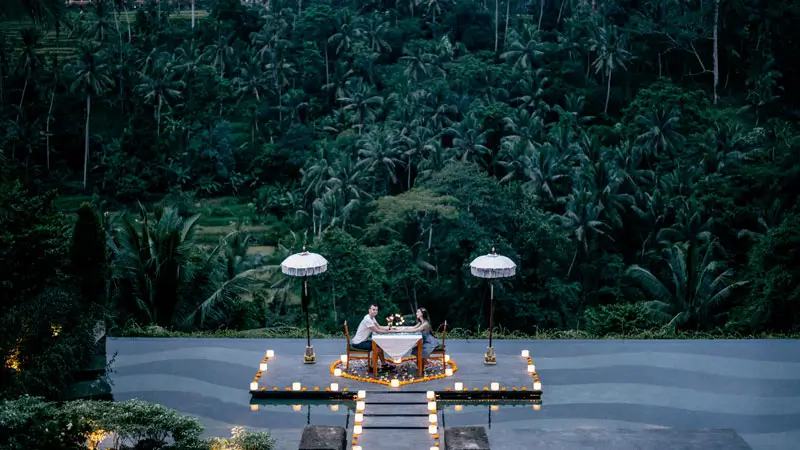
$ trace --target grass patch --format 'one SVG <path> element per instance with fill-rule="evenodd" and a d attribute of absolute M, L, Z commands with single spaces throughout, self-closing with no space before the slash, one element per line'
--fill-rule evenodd
<path fill-rule="evenodd" d="M 725 333 L 720 330 L 708 332 L 676 332 L 672 330 L 655 330 L 624 334 L 595 335 L 581 330 L 554 330 L 538 331 L 534 334 L 528 334 L 496 328 L 493 334 L 493 339 L 506 340 L 629 340 L 666 340 L 717 339 L 730 340 L 753 339 L 799 339 L 800 334 L 781 334 L 769 333 L 746 335 Z M 305 338 L 306 328 L 284 325 L 274 327 L 249 330 L 222 330 L 210 332 L 177 332 L 158 327 L 136 327 L 119 330 L 111 335 L 115 337 L 189 338 Z M 488 330 L 477 332 L 470 330 L 457 328 L 448 331 L 447 338 L 481 340 L 488 339 Z M 311 328 L 311 336 L 318 339 L 329 338 L 342 339 L 341 332 L 333 333 L 324 332 Z"/>

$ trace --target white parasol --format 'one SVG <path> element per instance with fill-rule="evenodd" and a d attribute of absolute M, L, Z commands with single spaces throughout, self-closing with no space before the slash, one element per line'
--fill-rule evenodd
<path fill-rule="evenodd" d="M 284 274 L 291 276 L 303 277 L 302 306 L 306 316 L 307 340 L 307 346 L 304 358 L 304 362 L 308 364 L 312 364 L 316 362 L 314 350 L 310 342 L 309 300 L 308 296 L 307 277 L 324 273 L 327 269 L 328 262 L 325 258 L 318 254 L 308 252 L 304 245 L 302 253 L 294 254 L 286 258 L 281 264 L 281 269 Z"/>
<path fill-rule="evenodd" d="M 492 343 L 493 317 L 493 285 L 491 279 L 513 277 L 516 273 L 516 264 L 510 259 L 504 256 L 496 254 L 494 247 L 490 254 L 481 256 L 474 259 L 470 264 L 471 274 L 477 277 L 490 279 L 490 311 L 489 338 L 489 346 L 485 355 L 485 364 L 496 364 L 496 360 Z"/>

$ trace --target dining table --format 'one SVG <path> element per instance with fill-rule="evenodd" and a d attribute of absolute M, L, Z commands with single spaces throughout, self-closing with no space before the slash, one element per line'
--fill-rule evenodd
<path fill-rule="evenodd" d="M 417 347 L 417 360 L 418 376 L 421 377 L 423 372 L 422 355 L 422 334 L 418 332 L 411 332 L 403 331 L 413 327 L 391 327 L 392 332 L 384 334 L 373 334 L 372 339 L 372 362 L 373 375 L 377 377 L 377 351 L 380 346 L 387 358 L 397 361 L 401 360 L 404 355 L 415 346 Z"/>

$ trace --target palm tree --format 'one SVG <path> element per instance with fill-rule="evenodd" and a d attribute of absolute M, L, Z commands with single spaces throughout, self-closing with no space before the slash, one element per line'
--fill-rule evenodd
<path fill-rule="evenodd" d="M 142 73 L 138 84 L 135 89 L 142 97 L 146 103 L 154 106 L 154 115 L 157 126 L 157 136 L 160 136 L 161 114 L 162 108 L 165 104 L 169 107 L 174 107 L 176 103 L 182 96 L 182 89 L 186 86 L 182 81 L 174 79 L 176 73 L 172 64 L 164 58 L 158 58 L 153 64 L 149 74 Z"/>
<path fill-rule="evenodd" d="M 668 109 L 656 106 L 649 109 L 644 113 L 636 116 L 636 123 L 641 126 L 644 131 L 636 139 L 636 143 L 641 143 L 652 152 L 655 156 L 659 156 L 663 153 L 670 155 L 686 140 L 679 132 L 679 122 L 680 116 L 679 111 L 675 108 Z"/>
<path fill-rule="evenodd" d="M 713 251 L 715 247 L 712 242 L 703 250 L 701 246 L 693 245 L 687 242 L 674 243 L 665 250 L 669 270 L 662 281 L 647 269 L 634 265 L 627 270 L 627 274 L 639 283 L 654 299 L 646 304 L 654 314 L 666 319 L 668 327 L 694 326 L 698 328 L 708 325 L 713 313 L 735 289 L 748 283 L 748 281 L 732 282 L 733 269 L 722 270 L 722 262 L 713 259 Z"/>
<path fill-rule="evenodd" d="M 81 56 L 74 65 L 75 79 L 71 86 L 71 92 L 76 93 L 81 93 L 86 99 L 85 143 L 83 187 L 85 190 L 87 185 L 89 153 L 91 107 L 92 98 L 101 96 L 113 83 L 110 74 L 110 68 L 105 61 L 105 54 L 99 52 L 99 48 L 91 43 L 82 46 Z"/>
<path fill-rule="evenodd" d="M 596 52 L 597 56 L 592 65 L 595 67 L 595 73 L 603 72 L 607 79 L 607 94 L 605 104 L 604 112 L 607 113 L 610 96 L 611 81 L 613 72 L 620 68 L 627 70 L 626 63 L 632 59 L 631 53 L 625 49 L 618 35 L 616 28 L 612 28 L 610 32 L 605 27 L 600 27 L 596 32 L 597 37 L 593 39 L 590 47 L 590 51 Z"/>
<path fill-rule="evenodd" d="M 196 228 L 199 215 L 186 218 L 181 217 L 175 208 L 156 208 L 151 222 L 145 209 L 140 204 L 139 217 L 135 222 L 125 216 L 109 241 L 113 257 L 112 270 L 115 283 L 117 300 L 122 310 L 132 315 L 137 322 L 169 328 L 176 326 L 187 328 L 204 323 L 207 317 L 218 315 L 219 308 L 236 300 L 248 292 L 254 276 L 259 270 L 255 269 L 235 274 L 236 256 L 240 256 L 235 247 L 224 239 L 207 255 L 199 257 L 193 253 Z M 234 274 L 232 278 L 228 265 L 219 265 L 219 257 L 225 247 L 232 249 L 226 255 L 234 257 Z M 229 235 L 226 239 L 231 240 L 234 236 Z"/>

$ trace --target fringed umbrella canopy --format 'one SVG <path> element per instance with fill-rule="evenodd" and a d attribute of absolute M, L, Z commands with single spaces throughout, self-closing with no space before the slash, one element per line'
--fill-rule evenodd
<path fill-rule="evenodd" d="M 494 248 L 490 254 L 481 256 L 474 259 L 470 264 L 471 275 L 482 278 L 504 278 L 514 276 L 516 271 L 516 264 L 510 259 L 504 256 L 496 254 Z"/>
<path fill-rule="evenodd" d="M 286 258 L 281 264 L 282 273 L 292 276 L 305 277 L 320 274 L 327 270 L 328 261 L 321 255 L 309 252 L 304 247 L 301 253 L 294 254 Z"/>

